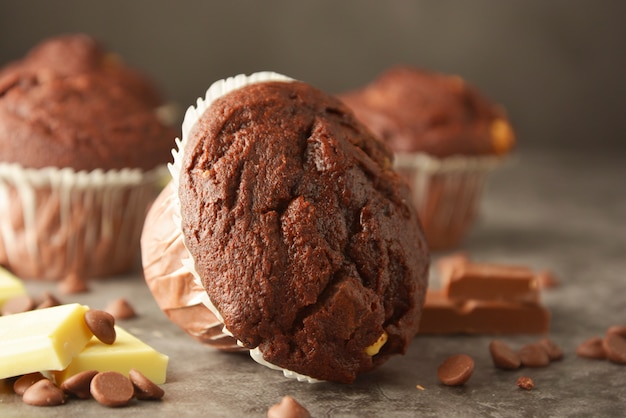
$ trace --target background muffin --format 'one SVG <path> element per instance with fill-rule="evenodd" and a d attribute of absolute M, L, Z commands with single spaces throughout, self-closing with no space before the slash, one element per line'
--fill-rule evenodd
<path fill-rule="evenodd" d="M 363 123 L 392 148 L 396 157 L 396 167 L 408 180 L 412 189 L 414 203 L 419 213 L 431 249 L 445 249 L 458 245 L 466 234 L 475 217 L 486 174 L 494 168 L 503 156 L 511 150 L 515 142 L 513 130 L 502 108 L 490 102 L 458 76 L 450 76 L 408 67 L 396 67 L 388 70 L 363 88 L 340 95 L 341 100 L 349 106 Z"/>
<path fill-rule="evenodd" d="M 157 108 L 161 102 L 155 89 L 150 82 L 112 57 L 98 42 L 84 35 L 69 35 L 45 41 L 21 60 L 10 64 L 0 71 L 0 215 L 0 262 L 22 278 L 56 280 L 65 278 L 79 285 L 82 278 L 106 276 L 127 271 L 136 259 L 140 232 L 146 209 L 162 176 L 176 132 L 159 119 Z"/>
<path fill-rule="evenodd" d="M 176 214 L 162 217 L 162 205 L 152 207 L 141 243 L 154 241 L 161 227 L 152 221 L 176 223 L 188 254 L 178 268 L 190 270 L 209 296 L 204 302 L 224 325 L 224 332 L 233 336 L 259 362 L 296 378 L 352 382 L 357 375 L 381 365 L 393 354 L 403 353 L 416 333 L 427 284 L 429 254 L 415 211 L 406 203 L 409 196 L 407 185 L 391 167 L 391 151 L 362 126 L 340 101 L 308 85 L 273 74 L 260 73 L 249 78 L 241 76 L 215 83 L 207 93 L 207 99 L 188 111 L 183 126 L 183 136 L 170 169 L 174 182 L 164 190 Z M 157 255 L 142 255 L 151 263 L 144 267 L 147 283 L 154 283 L 152 275 L 166 276 L 151 268 L 156 257 L 182 259 L 174 244 Z M 172 243 L 179 238 L 165 234 Z"/>

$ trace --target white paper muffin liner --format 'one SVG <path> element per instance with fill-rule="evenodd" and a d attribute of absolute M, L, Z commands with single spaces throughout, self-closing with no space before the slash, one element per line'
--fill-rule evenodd
<path fill-rule="evenodd" d="M 162 178 L 167 172 L 164 166 L 145 172 L 138 169 L 75 171 L 69 168 L 55 168 L 31 169 L 15 164 L 1 163 L 0 171 L 0 261 L 20 277 L 47 280 L 60 280 L 72 275 L 79 279 L 87 277 L 102 277 L 127 271 L 135 261 L 139 248 L 139 239 L 147 207 L 154 198 L 158 186 Z"/>
<path fill-rule="evenodd" d="M 502 158 L 494 156 L 455 156 L 444 158 L 437 158 L 421 153 L 406 154 L 396 153 L 395 158 L 395 169 L 407 179 L 411 189 L 413 203 L 418 213 L 430 247 L 435 250 L 449 249 L 457 245 L 466 235 L 478 212 L 484 185 L 489 174 L 502 163 Z"/>
<path fill-rule="evenodd" d="M 291 82 L 292 78 L 273 72 L 259 72 L 247 76 L 242 74 L 237 76 L 217 81 L 211 85 L 207 91 L 204 99 L 199 98 L 195 107 L 191 106 L 186 112 L 182 126 L 182 139 L 176 139 L 176 148 L 171 151 L 174 158 L 173 164 L 168 165 L 176 189 L 175 196 L 175 202 L 176 208 L 174 216 L 182 235 L 180 204 L 178 197 L 178 188 L 186 146 L 190 132 L 197 121 L 216 99 L 230 92 L 251 84 L 274 81 Z M 318 380 L 272 364 L 263 359 L 262 353 L 258 347 L 248 351 L 252 358 L 258 363 L 270 368 L 282 371 L 285 377 L 291 378 L 312 383 Z M 195 263 L 190 253 L 187 251 L 189 256 L 182 260 L 183 265 L 194 277 L 198 284 L 202 286 L 200 277 L 195 267 Z M 223 323 L 223 318 L 206 293 L 201 298 L 204 305 Z M 224 325 L 222 329 L 223 334 L 236 338 Z M 236 342 L 243 347 L 241 341 Z"/>

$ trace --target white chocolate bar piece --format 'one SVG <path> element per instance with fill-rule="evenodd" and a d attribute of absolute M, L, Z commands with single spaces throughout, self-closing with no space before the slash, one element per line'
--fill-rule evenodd
<path fill-rule="evenodd" d="M 52 373 L 57 384 L 61 384 L 66 379 L 78 373 L 88 370 L 96 370 L 100 372 L 109 371 L 115 371 L 128 376 L 129 371 L 133 368 L 138 370 L 156 384 L 165 383 L 169 357 L 160 353 L 119 326 L 115 326 L 116 330 L 116 341 L 111 345 L 104 344 L 95 337 L 91 339 L 83 351 L 77 355 L 65 370 Z"/>
<path fill-rule="evenodd" d="M 0 316 L 0 379 L 44 370 L 64 370 L 75 356 L 82 351 L 93 335 L 84 321 L 84 314 L 89 308 L 83 305 L 75 303 L 10 315 Z"/>

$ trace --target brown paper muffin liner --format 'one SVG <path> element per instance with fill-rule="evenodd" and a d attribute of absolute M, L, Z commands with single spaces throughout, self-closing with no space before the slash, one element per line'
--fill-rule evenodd
<path fill-rule="evenodd" d="M 24 279 L 51 280 L 71 280 L 77 283 L 87 278 L 111 276 L 129 271 L 138 258 L 140 235 L 147 208 L 154 198 L 162 178 L 166 173 L 166 167 L 159 167 L 147 172 L 136 169 L 129 169 L 105 171 L 77 172 L 68 168 L 27 169 L 15 164 L 4 164 L 0 165 L 0 263 Z"/>
<path fill-rule="evenodd" d="M 413 203 L 419 215 L 429 246 L 433 250 L 444 250 L 453 248 L 459 245 L 468 233 L 478 214 L 483 190 L 488 174 L 501 164 L 502 158 L 493 156 L 468 157 L 456 156 L 440 159 L 421 153 L 395 155 L 395 168 L 409 183 L 412 193 Z"/>

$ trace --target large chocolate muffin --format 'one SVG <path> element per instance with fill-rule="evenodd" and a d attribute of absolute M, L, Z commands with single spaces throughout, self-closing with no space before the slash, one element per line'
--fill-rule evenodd
<path fill-rule="evenodd" d="M 355 119 L 350 111 L 338 100 L 300 81 L 264 81 L 258 74 L 250 79 L 230 79 L 208 90 L 221 92 L 201 112 L 189 110 L 184 126 L 184 137 L 171 170 L 178 187 L 182 233 L 196 273 L 204 286 L 217 317 L 222 320 L 227 330 L 262 363 L 316 379 L 351 383 L 357 375 L 380 365 L 393 354 L 404 353 L 417 330 L 427 282 L 429 255 L 417 217 L 409 202 L 408 187 L 391 167 L 392 156 L 388 149 Z M 151 226 L 145 224 L 144 237 Z"/>

